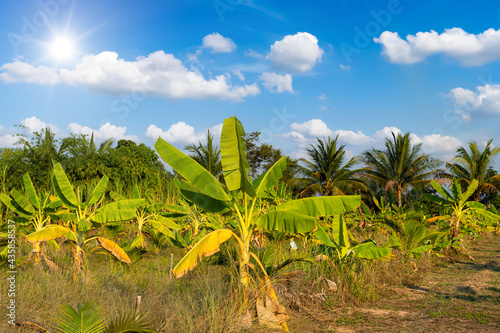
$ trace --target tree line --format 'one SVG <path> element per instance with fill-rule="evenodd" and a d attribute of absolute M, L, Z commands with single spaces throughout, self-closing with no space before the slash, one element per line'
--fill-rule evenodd
<path fill-rule="evenodd" d="M 493 203 L 500 204 L 500 176 L 494 168 L 494 157 L 500 153 L 500 147 L 494 147 L 491 139 L 482 150 L 476 142 L 470 142 L 465 146 L 458 148 L 453 159 L 445 163 L 424 152 L 421 144 L 411 144 L 410 133 L 393 135 L 387 138 L 383 149 L 371 148 L 349 159 L 346 156 L 346 147 L 338 142 L 338 137 L 319 138 L 306 149 L 307 157 L 296 160 L 286 156 L 288 166 L 282 179 L 289 191 L 298 197 L 355 194 L 364 195 L 368 202 L 371 197 L 383 196 L 400 207 L 420 201 L 423 193 L 435 193 L 430 184 L 433 179 L 442 184 L 450 184 L 454 177 L 464 188 L 477 179 L 478 185 L 471 199 L 489 205 Z M 137 144 L 130 140 L 119 140 L 116 144 L 110 139 L 96 146 L 94 135 L 73 135 L 58 140 L 49 127 L 34 133 L 30 136 L 19 135 L 17 148 L 4 148 L 0 150 L 0 190 L 5 194 L 13 188 L 21 188 L 22 176 L 28 171 L 35 186 L 45 190 L 50 188 L 50 173 L 56 163 L 61 163 L 71 180 L 83 187 L 91 185 L 105 175 L 109 177 L 111 185 L 115 191 L 129 189 L 135 184 L 167 190 L 169 181 L 176 175 L 166 170 L 155 151 L 144 144 Z M 249 177 L 256 178 L 284 156 L 281 150 L 269 144 L 259 142 L 260 132 L 246 133 L 247 157 L 250 166 Z M 223 183 L 220 146 L 215 142 L 213 134 L 208 130 L 206 140 L 184 147 L 191 157 Z"/>

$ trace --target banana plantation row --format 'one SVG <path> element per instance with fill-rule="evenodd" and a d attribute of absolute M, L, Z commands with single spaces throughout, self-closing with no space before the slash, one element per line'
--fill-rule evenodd
<path fill-rule="evenodd" d="M 492 147 L 491 140 L 482 151 L 473 143 L 459 149 L 454 160 L 440 170 L 441 162 L 422 152 L 421 145 L 411 145 L 409 133 L 387 139 L 384 150 L 371 149 L 345 162 L 345 147 L 338 145 L 337 138 L 320 139 L 307 150 L 310 159 L 292 160 L 270 145 L 258 143 L 259 133 L 245 134 L 242 124 L 234 117 L 224 120 L 219 149 L 209 132 L 206 143 L 187 146 L 188 156 L 161 138 L 156 142 L 154 151 L 145 146 L 122 140 L 112 149 L 107 141 L 97 149 L 93 139 L 84 136 L 67 138 L 59 144 L 48 129 L 34 135 L 34 139 L 21 138 L 22 149 L 2 151 L 2 212 L 0 259 L 6 269 L 22 265 L 45 265 L 54 269 L 56 265 L 46 250 L 56 251 L 61 247 L 70 247 L 74 262 L 68 268 L 76 279 L 87 274 L 92 255 L 105 252 L 125 265 L 132 263 L 130 252 L 146 253 L 152 245 L 185 249 L 185 256 L 176 262 L 171 274 L 178 278 L 192 270 L 202 259 L 219 252 L 222 246 L 230 246 L 237 255 L 236 266 L 245 301 L 243 318 L 250 322 L 255 308 L 260 324 L 288 331 L 286 310 L 279 302 L 273 283 L 275 271 L 304 258 L 283 260 L 277 257 L 270 261 L 265 251 L 267 239 L 292 239 L 292 249 L 305 244 L 313 249 L 309 262 L 327 261 L 334 264 L 347 258 L 361 260 L 391 259 L 396 251 L 412 258 L 428 252 L 438 252 L 445 248 L 466 251 L 461 242 L 463 237 L 497 230 L 500 219 L 497 208 L 500 203 L 500 176 L 493 170 L 493 159 L 500 149 Z M 8 234 L 8 220 L 16 221 L 16 245 L 29 244 L 31 252 L 22 260 L 12 255 Z M 129 233 L 127 237 L 113 237 L 109 230 L 127 226 Z M 156 153 L 173 169 L 174 175 L 166 172 Z M 366 230 L 364 238 L 354 237 L 354 229 Z M 85 307 L 65 309 L 77 313 Z M 58 328 L 66 324 L 61 316 Z M 364 161 L 364 168 L 353 168 Z"/>

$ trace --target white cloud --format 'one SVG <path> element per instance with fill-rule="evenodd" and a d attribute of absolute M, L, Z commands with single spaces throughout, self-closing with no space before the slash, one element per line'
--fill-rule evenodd
<path fill-rule="evenodd" d="M 442 54 L 453 59 L 458 60 L 463 66 L 477 66 L 490 62 L 500 60 L 500 30 L 489 29 L 476 35 L 468 33 L 460 28 L 445 29 L 441 35 L 432 30 L 429 32 L 419 32 L 414 35 L 408 35 L 405 40 L 401 38 L 397 32 L 384 31 L 379 38 L 373 38 L 376 43 L 382 44 L 383 48 L 382 54 L 386 55 L 390 61 L 396 63 L 409 64 L 422 61 L 428 56 L 435 54 Z"/>
<path fill-rule="evenodd" d="M 326 100 L 326 96 L 324 93 L 322 94 L 317 98 L 320 100 Z"/>
<path fill-rule="evenodd" d="M 8 129 L 1 125 L 0 126 L 0 147 L 3 148 L 13 148 L 15 147 L 14 143 L 17 142 L 18 138 L 13 132 L 12 130 L 8 130 Z"/>
<path fill-rule="evenodd" d="M 346 130 L 340 129 L 333 131 L 320 119 L 313 119 L 302 124 L 294 123 L 290 125 L 291 132 L 278 135 L 278 138 L 296 141 L 298 149 L 293 156 L 303 155 L 307 146 L 316 143 L 316 138 L 329 137 L 333 138 L 338 135 L 339 142 L 352 146 L 356 146 L 358 151 L 362 151 L 373 147 L 379 149 L 384 149 L 385 140 L 388 138 L 392 140 L 392 132 L 396 135 L 403 134 L 400 129 L 393 127 L 384 127 L 383 129 L 376 131 L 373 135 L 369 136 L 360 131 L 355 132 L 350 130 Z M 444 136 L 437 134 L 424 135 L 422 138 L 412 133 L 410 137 L 412 144 L 417 144 L 421 143 L 423 152 L 428 153 L 437 153 L 443 156 L 444 153 L 452 153 L 463 143 L 459 140 L 450 136 Z"/>
<path fill-rule="evenodd" d="M 300 32 L 294 35 L 287 35 L 281 40 L 276 42 L 271 46 L 271 50 L 267 58 L 271 60 L 277 68 L 289 69 L 300 72 L 305 72 L 311 70 L 317 62 L 321 61 L 321 58 L 324 52 L 318 45 L 318 41 L 316 37 L 309 33 L 305 32 Z"/>
<path fill-rule="evenodd" d="M 476 92 L 459 87 L 450 90 L 450 93 L 446 96 L 451 98 L 459 109 L 455 112 L 461 115 L 464 120 L 468 120 L 472 113 L 476 112 L 481 114 L 490 115 L 500 115 L 500 85 L 490 85 L 485 85 L 476 87 Z"/>
<path fill-rule="evenodd" d="M 184 122 L 177 122 L 179 123 L 172 124 L 169 129 L 165 131 L 153 124 L 149 125 L 146 131 L 145 135 L 151 139 L 156 140 L 161 137 L 166 141 L 173 144 L 195 144 L 199 142 L 199 141 L 204 142 L 206 141 L 206 129 L 198 132 L 195 131 L 194 127 Z M 211 134 L 214 135 L 215 141 L 218 142 L 220 137 L 223 125 L 219 124 L 209 128 Z"/>
<path fill-rule="evenodd" d="M 342 70 L 343 70 L 347 71 L 351 69 L 351 66 L 349 65 L 345 65 L 341 64 L 339 65 L 341 69 Z"/>
<path fill-rule="evenodd" d="M 183 99 L 188 98 L 197 99 L 216 98 L 226 100 L 240 101 L 249 96 L 258 95 L 260 91 L 256 83 L 250 85 L 232 86 L 225 75 L 219 75 L 214 78 L 206 79 L 199 72 L 187 69 L 180 60 L 176 59 L 172 54 L 166 54 L 162 51 L 157 51 L 145 57 L 140 57 L 133 61 L 127 61 L 118 58 L 118 54 L 114 52 L 103 52 L 97 55 L 86 55 L 76 64 L 75 68 L 70 70 L 66 69 L 47 69 L 43 66 L 34 67 L 26 62 L 21 66 L 15 62 L 1 66 L 5 72 L 0 74 L 0 78 L 5 82 L 36 82 L 42 84 L 54 84 L 60 82 L 74 86 L 82 86 L 96 91 L 117 94 L 143 93 L 149 96 L 160 96 L 175 99 Z M 57 79 L 53 76 L 57 74 Z"/>
<path fill-rule="evenodd" d="M 27 126 L 26 127 L 30 133 L 35 132 L 39 132 L 39 133 L 43 130 L 48 127 L 56 136 L 61 136 L 64 134 L 62 130 L 56 125 L 50 124 L 51 123 L 46 123 L 34 116 L 32 116 L 32 117 L 21 120 L 21 124 L 25 126 Z"/>
<path fill-rule="evenodd" d="M 247 56 L 248 56 L 256 58 L 263 58 L 263 55 L 256 51 L 252 49 L 249 49 L 243 53 Z"/>
<path fill-rule="evenodd" d="M 139 142 L 138 136 L 134 135 L 127 135 L 126 133 L 127 127 L 119 127 L 106 122 L 97 130 L 91 128 L 87 126 L 83 126 L 76 123 L 71 123 L 67 126 L 70 133 L 88 135 L 89 137 L 94 133 L 94 139 L 96 143 L 100 143 L 109 139 L 112 139 L 115 143 L 120 140 L 130 140 L 135 142 Z"/>
<path fill-rule="evenodd" d="M 333 135 L 333 133 L 321 119 L 313 119 L 308 121 L 301 124 L 297 123 L 292 123 L 290 126 L 291 129 L 300 133 L 306 134 L 313 137 L 321 137 L 325 136 L 325 137 Z"/>
<path fill-rule="evenodd" d="M 242 70 L 236 69 L 235 69 L 232 71 L 234 75 L 235 75 L 242 81 L 246 80 L 244 75 L 241 71 Z"/>
<path fill-rule="evenodd" d="M 218 33 L 213 33 L 208 35 L 203 38 L 203 43 L 202 48 L 210 48 L 212 51 L 212 53 L 229 53 L 235 50 L 236 46 L 234 42 L 229 38 L 224 37 Z"/>
<path fill-rule="evenodd" d="M 269 73 L 265 72 L 259 77 L 263 82 L 264 87 L 270 91 L 276 93 L 282 93 L 287 91 L 293 94 L 294 92 L 292 86 L 292 76 L 289 74 L 281 75 L 274 73 Z"/>
<path fill-rule="evenodd" d="M 24 82 L 44 85 L 61 83 L 61 81 L 56 69 L 43 66 L 34 67 L 15 58 L 12 63 L 5 64 L 0 67 L 0 71 L 5 71 L 0 74 L 0 79 L 5 83 L 9 83 Z"/>

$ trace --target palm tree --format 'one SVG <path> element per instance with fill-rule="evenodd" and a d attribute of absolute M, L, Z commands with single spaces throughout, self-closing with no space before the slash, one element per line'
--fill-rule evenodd
<path fill-rule="evenodd" d="M 72 136 L 63 140 L 64 143 L 66 143 L 66 148 L 73 157 L 84 156 L 90 155 L 95 153 L 102 154 L 108 152 L 113 144 L 113 139 L 108 139 L 100 144 L 98 149 L 96 145 L 94 139 L 94 132 L 92 132 L 89 141 L 88 136 L 89 135 L 81 134 L 78 136 L 72 134 Z"/>
<path fill-rule="evenodd" d="M 368 178 L 377 182 L 379 186 L 383 186 L 385 191 L 391 189 L 395 191 L 398 199 L 398 208 L 402 205 L 401 195 L 408 187 L 422 186 L 430 183 L 432 177 L 439 171 L 438 168 L 442 162 L 427 155 L 421 152 L 421 144 L 412 145 L 410 141 L 410 134 L 409 132 L 404 135 L 400 134 L 396 135 L 392 132 L 392 140 L 386 137 L 384 151 L 373 148 L 364 152 L 362 156 L 367 167 L 363 169 L 363 172 Z"/>
<path fill-rule="evenodd" d="M 214 136 L 210 132 L 210 130 L 207 130 L 207 141 L 206 145 L 202 144 L 199 140 L 198 145 L 192 144 L 187 146 L 186 145 L 184 149 L 191 153 L 190 157 L 196 161 L 211 173 L 215 177 L 219 179 L 222 174 L 221 154 L 218 146 L 214 144 Z"/>
<path fill-rule="evenodd" d="M 344 164 L 346 158 L 345 145 L 337 146 L 338 136 L 333 140 L 329 137 L 326 139 L 317 139 L 318 143 L 306 149 L 310 159 L 299 159 L 305 165 L 299 165 L 298 172 L 302 177 L 293 179 L 307 186 L 300 193 L 301 196 L 319 193 L 326 196 L 333 195 L 342 195 L 346 192 L 353 192 L 353 190 L 360 189 L 364 190 L 365 186 L 362 180 L 355 178 L 355 174 L 360 170 L 352 170 L 352 167 L 359 161 L 359 157 L 352 157 L 348 162 Z"/>
<path fill-rule="evenodd" d="M 500 147 L 495 148 L 491 147 L 492 139 L 487 142 L 483 151 L 479 150 L 476 142 L 471 142 L 468 144 L 470 153 L 463 146 L 457 149 L 455 157 L 451 161 L 455 163 L 446 162 L 446 166 L 449 172 L 444 174 L 446 178 L 451 179 L 455 177 L 462 186 L 467 187 L 475 178 L 478 182 L 478 186 L 472 197 L 473 200 L 478 201 L 483 193 L 496 194 L 500 194 L 500 176 L 492 167 L 494 156 L 500 153 Z"/>

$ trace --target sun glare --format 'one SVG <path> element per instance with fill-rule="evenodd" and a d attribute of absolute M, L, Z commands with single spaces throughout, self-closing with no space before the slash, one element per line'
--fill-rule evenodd
<path fill-rule="evenodd" d="M 72 41 L 67 38 L 63 37 L 61 37 L 56 39 L 50 44 L 51 55 L 56 58 L 60 60 L 69 59 L 74 53 L 74 46 Z"/>

